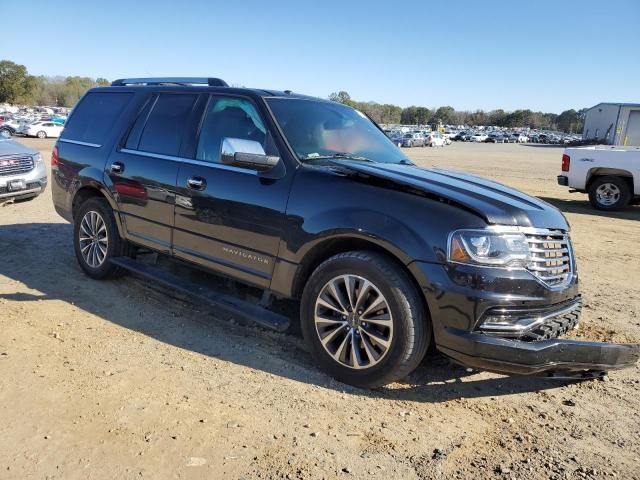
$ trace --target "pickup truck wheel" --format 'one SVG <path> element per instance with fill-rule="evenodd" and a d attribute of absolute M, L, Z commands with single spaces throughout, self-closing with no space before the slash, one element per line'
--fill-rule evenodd
<path fill-rule="evenodd" d="M 312 274 L 303 292 L 301 308 L 302 331 L 312 355 L 322 370 L 342 382 L 364 388 L 372 388 L 384 385 L 405 377 L 421 362 L 428 348 L 431 336 L 431 325 L 418 292 L 402 269 L 385 256 L 375 252 L 353 251 L 335 255 L 320 265 Z"/>
<path fill-rule="evenodd" d="M 119 277 L 127 271 L 111 263 L 110 258 L 132 254 L 132 246 L 120 237 L 113 212 L 106 200 L 101 198 L 91 198 L 81 205 L 74 223 L 74 248 L 77 259 L 81 267 L 88 276 L 95 279 L 102 279 Z"/>
<path fill-rule="evenodd" d="M 591 203 L 596 209 L 608 211 L 620 210 L 626 207 L 629 203 L 631 199 L 631 193 L 627 182 L 622 177 L 610 176 L 603 176 L 595 179 L 589 187 L 589 198 Z"/>

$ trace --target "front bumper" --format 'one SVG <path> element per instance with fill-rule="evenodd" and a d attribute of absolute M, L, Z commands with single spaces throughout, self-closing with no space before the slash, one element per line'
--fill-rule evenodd
<path fill-rule="evenodd" d="M 38 162 L 33 169 L 28 172 L 10 175 L 11 176 L 0 176 L 0 199 L 4 199 L 13 197 L 20 198 L 26 198 L 40 195 L 45 191 L 48 181 L 46 168 L 43 162 Z M 11 190 L 10 185 L 19 180 L 25 187 L 18 190 Z"/>
<path fill-rule="evenodd" d="M 536 374 L 552 372 L 599 372 L 633 366 L 640 357 L 640 344 L 618 344 L 555 338 L 574 328 L 577 324 L 581 306 L 577 273 L 566 287 L 557 291 L 547 288 L 526 271 L 507 271 L 499 269 L 471 267 L 420 262 L 414 262 L 408 266 L 422 288 L 430 313 L 436 347 L 443 353 L 458 362 L 470 367 L 508 374 Z M 513 321 L 514 329 L 508 330 L 503 328 L 487 329 L 485 322 L 489 316 L 519 319 Z"/>
<path fill-rule="evenodd" d="M 446 339 L 443 344 L 437 345 L 440 351 L 451 358 L 467 366 L 501 373 L 525 375 L 547 373 L 603 372 L 634 366 L 640 358 L 640 344 L 621 344 L 572 340 L 568 339 L 554 339 L 531 342 L 501 338 L 474 332 L 467 332 L 448 328 L 445 333 Z"/>

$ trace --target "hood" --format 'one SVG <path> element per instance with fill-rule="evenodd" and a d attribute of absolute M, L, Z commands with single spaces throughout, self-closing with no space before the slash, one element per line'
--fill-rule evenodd
<path fill-rule="evenodd" d="M 0 156 L 21 154 L 34 155 L 38 154 L 38 151 L 25 146 L 16 141 L 9 139 L 2 139 L 0 136 Z"/>
<path fill-rule="evenodd" d="M 374 163 L 342 160 L 330 162 L 337 167 L 343 167 L 361 176 L 381 179 L 432 197 L 446 200 L 476 214 L 490 224 L 568 230 L 569 226 L 562 213 L 555 207 L 539 199 L 503 185 L 483 178 L 461 172 L 438 169 L 426 169 L 411 165 L 384 163 Z"/>

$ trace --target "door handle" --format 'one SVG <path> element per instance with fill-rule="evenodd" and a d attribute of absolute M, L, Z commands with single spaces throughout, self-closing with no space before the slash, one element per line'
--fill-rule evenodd
<path fill-rule="evenodd" d="M 206 187 L 206 180 L 200 177 L 192 177 L 187 180 L 187 184 L 188 188 L 195 190 L 204 190 Z"/>
<path fill-rule="evenodd" d="M 124 164 L 120 162 L 114 162 L 111 166 L 111 172 L 114 173 L 122 173 L 124 170 Z"/>

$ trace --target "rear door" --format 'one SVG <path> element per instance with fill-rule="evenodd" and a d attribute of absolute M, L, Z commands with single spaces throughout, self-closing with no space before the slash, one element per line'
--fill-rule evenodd
<path fill-rule="evenodd" d="M 187 126 L 198 98 L 198 94 L 183 92 L 164 92 L 150 95 L 137 117 L 121 147 L 115 150 L 106 165 L 105 172 L 111 183 L 111 188 L 116 199 L 127 238 L 133 242 L 166 253 L 170 254 L 176 192 L 175 188 L 183 142 L 188 130 Z"/>
<path fill-rule="evenodd" d="M 178 173 L 173 246 L 175 256 L 264 288 L 269 287 L 275 263 L 293 171 L 289 170 L 282 179 L 268 179 L 260 177 L 256 170 L 220 164 L 221 143 L 225 137 L 260 142 L 266 154 L 280 156 L 267 125 L 253 100 L 248 98 L 214 94 L 207 98 L 199 134 L 194 144 L 193 160 L 184 160 Z"/>

